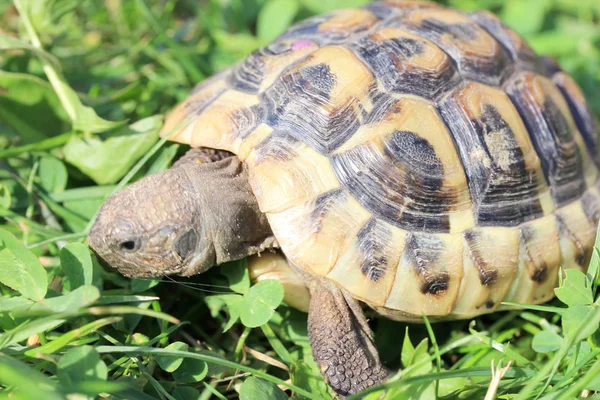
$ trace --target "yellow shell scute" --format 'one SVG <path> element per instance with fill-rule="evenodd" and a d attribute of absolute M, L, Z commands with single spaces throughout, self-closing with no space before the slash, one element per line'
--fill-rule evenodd
<path fill-rule="evenodd" d="M 289 259 L 301 269 L 319 276 L 326 276 L 338 260 L 340 256 L 351 243 L 360 229 L 371 216 L 358 202 L 342 191 L 336 190 L 312 201 L 303 203 L 280 212 L 267 214 L 270 223 L 282 249 Z"/>

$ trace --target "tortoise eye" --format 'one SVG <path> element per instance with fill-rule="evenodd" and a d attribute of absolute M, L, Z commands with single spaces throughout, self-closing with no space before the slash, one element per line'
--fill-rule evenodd
<path fill-rule="evenodd" d="M 123 251 L 127 252 L 131 252 L 137 250 L 139 247 L 139 240 L 133 239 L 127 239 L 129 240 L 125 240 L 120 243 L 120 249 Z"/>

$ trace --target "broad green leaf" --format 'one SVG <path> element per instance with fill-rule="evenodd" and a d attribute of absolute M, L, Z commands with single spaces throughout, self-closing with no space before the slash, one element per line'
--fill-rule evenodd
<path fill-rule="evenodd" d="M 65 159 L 77 167 L 98 184 L 107 184 L 114 183 L 124 176 L 139 159 L 151 148 L 158 138 L 158 132 L 162 123 L 162 116 L 154 116 L 139 121 L 127 127 L 122 128 L 110 133 L 104 140 L 99 137 L 92 137 L 85 139 L 75 136 L 70 139 L 64 149 Z"/>
<path fill-rule="evenodd" d="M 225 275 L 229 283 L 230 288 L 234 291 L 241 294 L 246 294 L 250 287 L 250 279 L 248 269 L 248 265 L 246 259 L 242 259 L 242 260 L 230 262 L 224 264 L 220 266 L 220 272 Z"/>
<path fill-rule="evenodd" d="M 259 282 L 250 288 L 247 294 L 244 296 L 242 304 L 240 306 L 240 318 L 243 324 L 248 327 L 257 327 L 267 322 L 273 314 L 276 307 L 283 301 L 284 291 L 280 282 L 276 280 L 268 279 Z"/>
<path fill-rule="evenodd" d="M 553 331 L 547 330 L 542 330 L 535 335 L 532 342 L 532 346 L 533 350 L 539 353 L 546 353 L 558 350 L 561 346 L 563 342 L 563 337 Z"/>
<path fill-rule="evenodd" d="M 64 79 L 56 82 L 55 90 L 62 91 L 64 95 L 75 108 L 75 118 L 73 121 L 73 129 L 79 131 L 86 133 L 99 133 L 108 131 L 124 125 L 126 121 L 109 121 L 102 118 L 97 115 L 93 108 L 83 105 L 76 92 L 65 82 Z"/>
<path fill-rule="evenodd" d="M 83 285 L 88 285 L 92 284 L 93 278 L 93 264 L 89 249 L 86 245 L 78 242 L 70 243 L 61 249 L 59 254 L 62 268 L 69 279 L 70 285 L 70 289 L 73 290 Z"/>
<path fill-rule="evenodd" d="M 100 118 L 91 107 L 84 106 L 76 93 L 68 84 L 57 66 L 48 61 L 44 56 L 39 59 L 43 66 L 43 70 L 52 86 L 72 124 L 73 129 L 88 133 L 95 133 L 107 131 L 121 125 L 123 122 L 112 122 Z M 15 0 L 14 4 L 19 14 L 32 46 L 42 51 L 42 44 L 36 31 L 46 26 L 52 26 L 56 24 L 48 24 L 48 22 L 57 20 L 76 7 L 77 1 L 71 0 L 54 2 L 22 0 Z M 60 11 L 54 15 L 57 6 Z"/>
<path fill-rule="evenodd" d="M 45 156 L 40 160 L 38 173 L 41 185 L 48 193 L 61 192 L 66 188 L 68 177 L 66 168 L 63 162 L 53 157 Z"/>
<path fill-rule="evenodd" d="M 173 376 L 177 382 L 198 382 L 203 380 L 206 376 L 208 372 L 208 368 L 207 363 L 203 361 L 198 359 L 186 358 L 177 369 L 172 372 Z"/>
<path fill-rule="evenodd" d="M 35 303 L 29 299 L 22 296 L 12 297 L 8 297 L 4 296 L 0 298 L 0 313 L 4 313 L 9 311 L 20 310 L 25 310 L 31 307 Z"/>
<path fill-rule="evenodd" d="M 31 309 L 34 310 L 50 310 L 54 312 L 74 312 L 92 304 L 99 299 L 100 295 L 98 288 L 92 285 L 84 285 L 64 295 L 45 299 L 36 303 Z"/>
<path fill-rule="evenodd" d="M 105 199 L 103 198 L 91 198 L 87 199 L 66 201 L 63 204 L 64 207 L 78 215 L 87 219 L 90 220 L 95 216 L 103 203 Z"/>
<path fill-rule="evenodd" d="M 409 334 L 409 329 L 407 325 L 405 332 L 404 341 L 403 341 L 401 357 L 401 361 L 404 367 L 408 367 L 413 356 L 415 351 L 415 349 L 410 339 Z"/>
<path fill-rule="evenodd" d="M 161 369 L 167 372 L 172 372 L 179 368 L 183 361 L 183 357 L 175 356 L 165 356 L 161 355 L 156 357 L 156 360 Z M 187 344 L 177 341 L 179 342 L 173 342 L 164 348 L 168 350 L 172 350 L 187 351 L 189 347 Z"/>
<path fill-rule="evenodd" d="M 14 129 L 20 137 L 20 144 L 29 144 L 66 132 L 69 128 L 69 120 L 67 115 L 64 111 L 58 98 L 50 85 L 41 79 L 27 74 L 5 72 L 0 70 L 0 117 L 0 121 Z"/>
<path fill-rule="evenodd" d="M 196 389 L 192 387 L 186 386 L 178 386 L 172 391 L 172 396 L 177 400 L 197 400 L 201 399 L 200 392 Z"/>
<path fill-rule="evenodd" d="M 243 296 L 235 294 L 226 294 L 222 295 L 217 295 L 209 296 L 205 299 L 214 316 L 222 309 L 225 304 L 226 309 L 229 314 L 229 320 L 223 328 L 223 332 L 227 331 L 236 323 L 240 316 L 241 309 L 244 301 Z"/>
<path fill-rule="evenodd" d="M 428 353 L 428 340 L 426 337 L 416 346 L 408 364 L 407 373 L 406 371 L 405 376 L 416 376 L 426 374 L 433 370 L 433 365 Z M 389 397 L 397 400 L 424 399 L 435 398 L 435 390 L 434 381 L 427 381 L 429 382 L 419 383 L 408 385 L 394 389 L 389 392 Z"/>
<path fill-rule="evenodd" d="M 600 308 L 584 305 L 577 305 L 568 308 L 562 315 L 562 326 L 564 335 L 568 337 L 575 342 L 582 340 L 588 337 L 598 330 L 599 326 L 599 321 Z"/>
<path fill-rule="evenodd" d="M 48 280 L 46 271 L 40 263 L 36 256 L 32 253 L 8 231 L 0 229 L 0 282 L 12 288 L 31 300 L 37 301 L 43 299 L 46 295 Z"/>
<path fill-rule="evenodd" d="M 160 283 L 161 279 L 157 278 L 158 279 L 148 278 L 141 278 L 137 279 L 135 278 L 130 280 L 131 291 L 134 293 L 138 293 L 146 291 L 154 287 Z"/>
<path fill-rule="evenodd" d="M 245 380 L 240 389 L 239 396 L 240 400 L 262 400 L 266 399 L 273 400 L 286 400 L 290 398 L 287 395 L 273 383 L 251 376 Z"/>
<path fill-rule="evenodd" d="M 87 346 L 76 347 L 69 349 L 60 359 L 57 366 L 57 375 L 61 383 L 67 387 L 71 387 L 81 382 L 92 381 L 106 381 L 108 374 L 108 370 L 106 365 L 100 358 L 99 354 L 95 351 L 93 347 Z"/>
<path fill-rule="evenodd" d="M 409 363 L 409 366 L 414 366 L 415 368 L 411 370 L 411 375 L 417 375 L 424 374 L 431 371 L 433 368 L 432 362 L 429 358 L 428 351 L 428 345 L 429 341 L 426 337 L 417 345 Z"/>
<path fill-rule="evenodd" d="M 286 28 L 291 24 L 299 9 L 299 5 L 298 0 L 268 0 L 262 8 L 258 16 L 257 25 L 257 34 L 264 42 L 269 42 L 285 31 Z"/>
<path fill-rule="evenodd" d="M 463 377 L 456 377 L 458 378 L 444 379 L 439 381 L 439 398 L 452 398 L 452 394 L 462 391 L 470 382 L 469 378 Z"/>
<path fill-rule="evenodd" d="M 584 273 L 576 269 L 568 269 L 564 270 L 566 277 L 560 287 L 555 289 L 555 294 L 561 301 L 569 306 L 584 305 L 591 304 L 593 301 L 593 295 L 590 281 Z"/>
<path fill-rule="evenodd" d="M 150 160 L 151 163 L 146 175 L 149 175 L 161 172 L 169 168 L 171 161 L 176 157 L 177 151 L 180 146 L 179 144 L 174 143 L 167 145 L 163 146 Z"/>

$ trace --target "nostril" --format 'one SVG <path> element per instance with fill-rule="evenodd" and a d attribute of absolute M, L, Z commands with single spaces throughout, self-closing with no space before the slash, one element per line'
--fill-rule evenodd
<path fill-rule="evenodd" d="M 139 247 L 139 243 L 137 240 L 131 239 L 127 239 L 129 240 L 121 241 L 120 246 L 121 250 L 126 251 L 135 251 Z"/>

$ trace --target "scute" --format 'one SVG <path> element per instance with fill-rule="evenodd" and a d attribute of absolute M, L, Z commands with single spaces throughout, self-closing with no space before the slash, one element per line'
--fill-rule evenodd
<path fill-rule="evenodd" d="M 453 58 L 464 78 L 496 86 L 510 72 L 512 66 L 509 57 L 502 46 L 485 30 L 476 23 L 460 12 L 448 9 L 433 9 L 412 9 L 400 18 L 390 20 L 386 25 L 406 29 L 432 41 Z"/>
<path fill-rule="evenodd" d="M 553 211 L 554 206 L 547 193 L 547 189 L 540 166 L 540 162 L 531 142 L 530 137 L 517 111 L 506 94 L 501 90 L 477 83 L 468 83 L 458 89 L 440 105 L 441 114 L 453 133 L 469 181 L 470 191 L 477 222 L 482 225 L 514 226 Z"/>
<path fill-rule="evenodd" d="M 329 46 L 319 50 L 283 74 L 276 83 L 264 93 L 263 100 L 268 109 L 267 123 L 274 128 L 276 132 L 286 132 L 297 139 L 306 143 L 322 154 L 329 154 L 353 135 L 360 125 L 361 110 L 369 106 L 364 104 L 370 102 L 369 91 L 375 86 L 375 80 L 370 70 L 356 58 L 354 54 L 345 47 Z"/>
<path fill-rule="evenodd" d="M 247 59 L 197 86 L 186 100 L 169 115 L 162 134 L 180 142 L 232 151 L 247 165 L 253 191 L 289 261 L 306 272 L 334 282 L 381 313 L 395 319 L 420 320 L 423 312 L 435 319 L 465 318 L 507 308 L 502 302 L 539 303 L 552 298 L 560 267 L 584 269 L 589 259 L 600 214 L 600 191 L 597 129 L 580 88 L 551 58 L 538 56 L 522 38 L 488 12 L 461 13 L 427 1 L 387 0 L 313 17 L 295 25 L 269 45 L 252 53 Z"/>
<path fill-rule="evenodd" d="M 443 51 L 430 41 L 406 30 L 395 28 L 384 28 L 360 39 L 349 45 L 371 69 L 386 91 L 394 93 L 414 94 L 432 100 L 444 95 L 448 90 L 458 83 L 460 78 L 452 63 L 451 58 Z"/>

